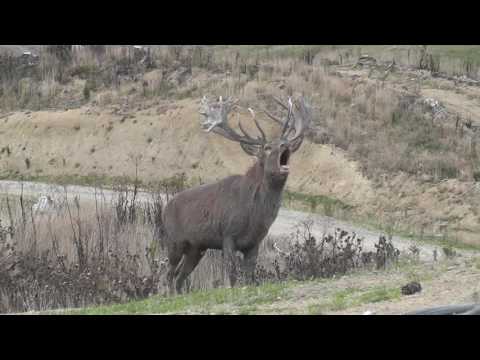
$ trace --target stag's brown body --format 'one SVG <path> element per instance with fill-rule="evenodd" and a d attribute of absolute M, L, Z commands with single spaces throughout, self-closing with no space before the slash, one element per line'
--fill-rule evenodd
<path fill-rule="evenodd" d="M 229 132 L 227 138 L 238 141 L 246 152 L 257 157 L 257 162 L 243 175 L 230 176 L 213 184 L 203 185 L 178 193 L 165 207 L 163 218 L 166 234 L 166 241 L 170 266 L 168 277 L 170 291 L 173 292 L 173 279 L 177 277 L 176 290 L 180 293 L 184 281 L 197 265 L 207 249 L 222 249 L 229 266 L 230 284 L 234 285 L 236 281 L 235 251 L 243 252 L 243 268 L 252 282 L 260 243 L 266 236 L 278 213 L 281 204 L 282 192 L 288 176 L 288 162 L 291 153 L 300 147 L 301 139 L 294 144 L 283 138 L 267 143 L 262 131 L 263 141 L 258 143 L 250 136 L 241 137 Z M 214 125 L 229 131 L 224 118 L 221 124 L 218 120 Z M 221 130 L 213 130 L 225 136 Z M 224 117 L 229 111 L 223 111 Z M 213 108 L 208 115 L 212 116 Z"/>
<path fill-rule="evenodd" d="M 191 247 L 196 247 L 203 251 L 207 249 L 224 249 L 224 239 L 231 237 L 237 251 L 247 252 L 258 244 L 258 240 L 264 238 L 277 215 L 279 210 L 284 182 L 280 184 L 273 184 L 268 182 L 263 173 L 263 165 L 259 161 L 244 176 L 238 175 L 228 177 L 216 183 L 200 186 L 182 192 L 169 203 L 165 210 L 165 220 L 166 231 L 170 234 L 174 234 L 177 243 L 184 251 Z"/>

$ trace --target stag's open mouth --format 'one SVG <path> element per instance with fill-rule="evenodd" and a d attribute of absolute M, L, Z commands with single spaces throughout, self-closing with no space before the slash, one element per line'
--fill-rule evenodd
<path fill-rule="evenodd" d="M 290 155 L 290 151 L 287 147 L 287 149 L 283 150 L 279 158 L 279 165 L 280 173 L 284 174 L 288 174 L 289 172 L 289 168 L 288 164 Z"/>

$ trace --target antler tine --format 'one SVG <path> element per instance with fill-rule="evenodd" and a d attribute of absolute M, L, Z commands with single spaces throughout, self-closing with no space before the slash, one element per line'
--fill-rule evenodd
<path fill-rule="evenodd" d="M 239 120 L 238 125 L 241 131 L 247 139 L 253 141 L 257 142 L 257 139 L 255 139 L 251 136 L 248 133 L 243 127 L 241 123 L 241 120 L 240 122 Z"/>
<path fill-rule="evenodd" d="M 261 145 L 259 141 L 253 138 L 241 127 L 241 123 L 239 121 L 239 126 L 244 136 L 242 136 L 235 131 L 229 126 L 223 123 L 216 125 L 212 128 L 212 131 L 218 134 L 223 136 L 232 141 L 243 143 L 250 145 Z"/>
<path fill-rule="evenodd" d="M 286 122 L 284 124 L 281 135 L 282 139 L 286 134 L 287 132 L 291 132 L 289 130 L 289 126 L 291 117 L 294 117 L 293 112 L 293 104 L 291 98 L 292 97 L 289 97 L 288 102 L 288 114 Z M 281 104 L 284 106 L 286 105 Z"/>
<path fill-rule="evenodd" d="M 261 134 L 262 138 L 262 140 L 265 144 L 267 141 L 267 139 L 265 133 L 259 124 L 256 118 L 255 112 L 250 108 L 248 108 L 248 110 L 251 114 L 255 124 L 257 128 Z"/>
<path fill-rule="evenodd" d="M 282 129 L 281 136 L 283 138 L 287 137 L 290 133 L 292 129 L 290 125 L 291 121 L 290 121 L 293 116 L 294 119 L 293 106 L 293 105 L 291 97 L 288 98 L 287 105 L 286 105 L 278 98 L 274 96 L 272 96 L 275 102 L 282 106 L 282 107 L 288 111 L 287 119 L 284 121 L 271 113 L 267 110 L 266 109 L 262 109 L 263 112 L 271 119 L 280 125 L 282 125 Z"/>
<path fill-rule="evenodd" d="M 293 106 L 292 99 L 290 96 L 287 101 L 287 105 L 280 99 L 274 96 L 272 96 L 273 100 L 277 103 L 282 107 L 288 111 L 288 113 L 286 121 L 283 121 L 266 110 L 263 110 L 266 115 L 276 122 L 282 126 L 281 138 L 285 138 L 290 133 L 291 127 L 289 128 L 291 118 L 294 117 L 293 110 Z"/>
<path fill-rule="evenodd" d="M 284 122 L 280 119 L 269 112 L 265 109 L 262 109 L 262 113 L 263 112 L 270 118 L 279 124 L 283 126 L 284 124 Z"/>
<path fill-rule="evenodd" d="M 212 128 L 212 132 L 213 132 L 226 138 L 232 141 L 234 141 L 238 142 L 240 137 L 239 135 L 229 129 L 227 129 L 223 127 L 217 127 L 219 126 Z"/>
<path fill-rule="evenodd" d="M 283 103 L 280 99 L 274 96 L 272 96 L 273 100 L 276 102 L 286 110 L 288 110 L 288 106 Z"/>
<path fill-rule="evenodd" d="M 238 99 L 230 98 L 232 97 L 226 97 L 224 100 L 221 96 L 219 101 L 220 105 L 226 107 L 227 112 L 234 108 L 237 104 L 238 103 Z"/>
<path fill-rule="evenodd" d="M 306 127 L 307 129 L 308 124 L 305 123 L 309 121 L 310 121 L 310 116 L 308 108 L 303 97 L 302 98 L 298 100 L 295 104 L 300 113 L 300 117 L 298 122 L 297 120 L 294 125 L 295 131 L 294 137 L 289 141 L 294 141 L 301 137 L 303 137 Z"/>

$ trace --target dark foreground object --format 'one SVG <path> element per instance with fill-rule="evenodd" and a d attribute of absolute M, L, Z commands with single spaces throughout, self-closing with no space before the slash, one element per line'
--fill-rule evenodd
<path fill-rule="evenodd" d="M 432 308 L 423 309 L 418 311 L 406 313 L 405 315 L 480 315 L 480 304 L 470 304 L 466 305 L 456 305 L 444 306 Z"/>

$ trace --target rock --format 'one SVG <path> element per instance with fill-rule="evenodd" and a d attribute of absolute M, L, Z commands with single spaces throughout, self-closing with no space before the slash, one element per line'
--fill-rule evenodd
<path fill-rule="evenodd" d="M 376 59 L 368 55 L 362 55 L 357 62 L 357 65 L 364 66 L 375 66 L 377 63 Z"/>
<path fill-rule="evenodd" d="M 311 128 L 309 132 L 312 139 L 314 143 L 319 144 L 327 144 L 331 141 L 330 137 L 325 129 L 318 127 L 314 128 Z"/>
<path fill-rule="evenodd" d="M 420 283 L 413 281 L 415 282 L 411 282 L 401 288 L 401 293 L 404 295 L 412 295 L 416 293 L 421 292 L 422 288 Z"/>
<path fill-rule="evenodd" d="M 433 176 L 426 174 L 422 174 L 420 178 L 422 182 L 432 182 L 433 180 Z"/>
<path fill-rule="evenodd" d="M 191 68 L 187 68 L 182 66 L 180 66 L 172 73 L 167 77 L 167 80 L 170 85 L 176 87 L 182 85 L 187 79 L 187 78 L 191 76 Z"/>

